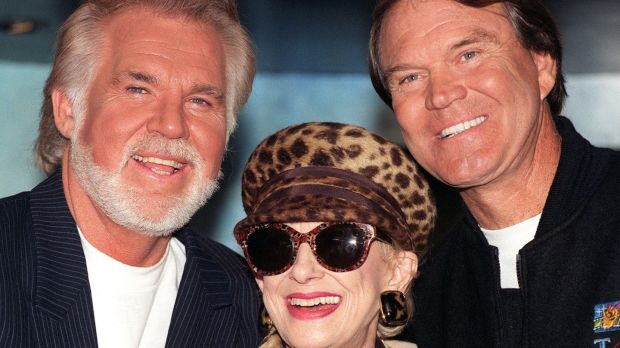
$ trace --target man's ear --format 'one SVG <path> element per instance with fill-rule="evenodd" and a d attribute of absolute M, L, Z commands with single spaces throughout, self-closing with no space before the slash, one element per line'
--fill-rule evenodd
<path fill-rule="evenodd" d="M 545 99 L 551 91 L 556 83 L 557 69 L 557 65 L 555 59 L 547 52 L 536 52 L 532 51 L 531 54 L 538 71 L 538 79 L 540 91 L 540 96 L 541 100 Z"/>
<path fill-rule="evenodd" d="M 63 137 L 70 139 L 73 133 L 75 126 L 75 121 L 71 103 L 63 90 L 55 88 L 52 91 L 51 96 L 53 108 L 54 119 L 56 127 Z"/>
<path fill-rule="evenodd" d="M 418 258 L 416 254 L 410 251 L 401 250 L 396 253 L 395 257 L 392 261 L 392 274 L 388 284 L 388 290 L 397 290 L 405 292 L 413 279 L 414 279 L 417 273 L 418 265 Z"/>

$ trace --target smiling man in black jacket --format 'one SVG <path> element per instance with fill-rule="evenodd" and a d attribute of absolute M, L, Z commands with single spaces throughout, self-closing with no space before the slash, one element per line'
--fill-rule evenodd
<path fill-rule="evenodd" d="M 434 246 L 415 289 L 417 311 L 414 326 L 416 340 L 420 347 L 616 347 L 620 343 L 620 155 L 615 151 L 593 147 L 576 132 L 569 120 L 559 115 L 566 95 L 561 66 L 561 48 L 555 23 L 540 1 L 446 0 L 383 0 L 378 3 L 373 20 L 370 45 L 370 66 L 373 83 L 380 96 L 393 108 L 408 148 L 423 167 L 440 181 L 458 189 L 466 206 L 464 221 L 442 242 Z"/>
<path fill-rule="evenodd" d="M 149 347 L 256 347 L 259 339 L 258 324 L 260 302 L 256 285 L 240 255 L 186 226 L 193 214 L 204 205 L 217 187 L 222 158 L 238 112 L 249 96 L 255 69 L 253 49 L 249 37 L 241 25 L 234 0 L 90 0 L 84 2 L 61 27 L 51 72 L 45 90 L 35 157 L 49 177 L 31 191 L 0 199 L 0 347 Z"/>

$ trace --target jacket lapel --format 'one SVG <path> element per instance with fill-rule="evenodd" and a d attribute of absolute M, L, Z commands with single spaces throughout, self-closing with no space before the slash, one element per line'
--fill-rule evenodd
<path fill-rule="evenodd" d="M 206 254 L 194 234 L 187 227 L 174 235 L 185 245 L 187 258 L 172 316 L 166 347 L 197 347 L 226 346 L 225 342 L 231 340 L 230 332 L 231 328 L 221 328 L 223 322 L 218 322 L 218 318 L 228 318 L 233 305 L 229 281 L 225 272 L 218 263 L 211 256 Z"/>
<path fill-rule="evenodd" d="M 96 347 L 96 339 L 93 308 L 85 259 L 75 222 L 69 210 L 64 195 L 61 175 L 62 171 L 58 170 L 33 190 L 31 194 L 31 206 L 36 255 L 34 293 L 34 305 L 41 315 L 42 320 L 56 323 L 48 333 L 53 336 L 58 332 L 62 332 L 63 337 L 71 336 L 80 337 L 79 341 L 88 343 Z M 43 342 L 54 339 L 51 337 L 42 337 Z"/>

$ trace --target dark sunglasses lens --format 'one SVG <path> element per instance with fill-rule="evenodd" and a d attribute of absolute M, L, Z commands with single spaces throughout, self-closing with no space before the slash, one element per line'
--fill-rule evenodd
<path fill-rule="evenodd" d="M 349 270 L 362 258 L 364 250 L 365 232 L 360 227 L 350 224 L 340 224 L 330 226 L 321 231 L 316 237 L 316 244 L 317 256 L 321 258 L 330 267 L 342 270 Z"/>
<path fill-rule="evenodd" d="M 261 271 L 268 273 L 279 271 L 283 268 L 292 260 L 293 254 L 293 244 L 289 235 L 286 231 L 270 227 L 266 227 L 255 231 L 247 238 L 247 249 L 248 255 L 252 263 L 256 267 Z"/>

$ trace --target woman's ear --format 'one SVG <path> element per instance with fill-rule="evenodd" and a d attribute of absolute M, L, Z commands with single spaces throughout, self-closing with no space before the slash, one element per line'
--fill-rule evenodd
<path fill-rule="evenodd" d="M 63 137 L 70 139 L 73 133 L 75 125 L 75 121 L 71 103 L 65 93 L 59 89 L 54 88 L 51 95 L 55 125 L 58 130 Z"/>
<path fill-rule="evenodd" d="M 391 261 L 393 268 L 391 278 L 389 279 L 388 286 L 390 290 L 398 290 L 404 292 L 407 290 L 410 284 L 417 274 L 418 264 L 418 258 L 416 254 L 411 251 L 400 250 L 396 252 L 395 258 Z"/>

